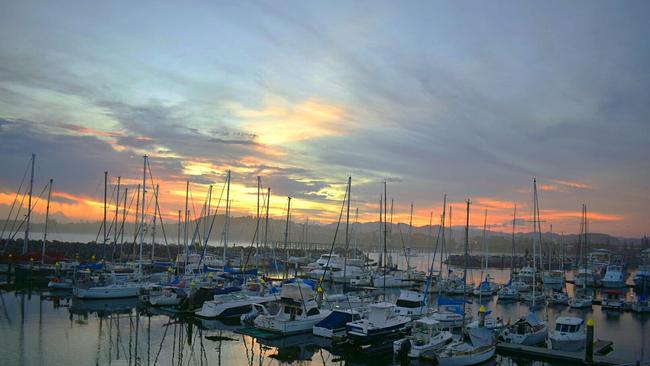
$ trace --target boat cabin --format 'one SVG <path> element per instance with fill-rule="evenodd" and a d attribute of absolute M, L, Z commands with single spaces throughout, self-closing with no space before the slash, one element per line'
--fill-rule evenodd
<path fill-rule="evenodd" d="M 560 317 L 556 319 L 555 332 L 568 333 L 576 333 L 580 331 L 584 323 L 582 319 L 575 317 Z"/>

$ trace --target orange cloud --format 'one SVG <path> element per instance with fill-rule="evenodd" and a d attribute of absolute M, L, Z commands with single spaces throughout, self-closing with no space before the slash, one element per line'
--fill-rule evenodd
<path fill-rule="evenodd" d="M 306 100 L 297 104 L 293 104 L 279 97 L 268 97 L 263 108 L 258 110 L 246 108 L 239 104 L 232 103 L 226 104 L 226 108 L 232 111 L 235 116 L 243 121 L 242 128 L 257 136 L 257 141 L 265 145 L 280 145 L 288 143 L 330 136 L 339 136 L 345 134 L 350 128 L 350 123 L 345 121 L 345 112 L 343 108 L 323 102 L 315 98 Z"/>

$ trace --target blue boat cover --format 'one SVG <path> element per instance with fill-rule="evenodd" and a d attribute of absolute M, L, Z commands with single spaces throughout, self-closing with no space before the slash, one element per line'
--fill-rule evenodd
<path fill-rule="evenodd" d="M 535 326 L 540 324 L 540 322 L 536 314 L 534 313 L 529 313 L 525 318 L 525 319 L 531 326 Z"/>
<path fill-rule="evenodd" d="M 90 264 L 83 264 L 79 265 L 78 269 L 83 270 L 87 269 L 92 270 L 100 270 L 104 268 L 104 265 L 101 263 L 92 263 Z"/>
<path fill-rule="evenodd" d="M 345 325 L 353 320 L 351 314 L 346 312 L 337 311 L 333 311 L 332 313 L 322 320 L 314 326 L 329 329 L 345 328 Z"/>
<path fill-rule="evenodd" d="M 310 286 L 313 289 L 311 290 L 316 290 L 316 284 L 314 281 L 307 279 L 300 279 L 301 282 L 305 284 Z M 293 283 L 297 282 L 297 278 L 294 278 L 284 281 L 284 283 Z"/>

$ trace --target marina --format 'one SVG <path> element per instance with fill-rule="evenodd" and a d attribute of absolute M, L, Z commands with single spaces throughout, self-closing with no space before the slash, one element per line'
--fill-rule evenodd
<path fill-rule="evenodd" d="M 163 1 L 24 1 L 3 2 L 0 10 L 0 366 L 240 366 L 650 366 L 650 242 L 648 220 L 650 169 L 650 42 L 650 2 L 593 0 L 554 1 L 504 0 L 497 2 L 441 0 L 327 2 L 316 0 Z"/>

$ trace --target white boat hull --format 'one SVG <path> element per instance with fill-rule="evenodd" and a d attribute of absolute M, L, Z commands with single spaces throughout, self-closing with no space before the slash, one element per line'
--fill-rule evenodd
<path fill-rule="evenodd" d="M 119 298 L 138 297 L 141 286 L 129 285 L 110 285 L 106 286 L 85 288 L 74 288 L 73 293 L 75 297 L 85 299 L 110 299 Z"/>
<path fill-rule="evenodd" d="M 562 339 L 551 336 L 549 338 L 551 342 L 552 350 L 570 351 L 574 351 L 572 352 L 583 350 L 585 346 L 586 338 L 576 339 Z"/>
<path fill-rule="evenodd" d="M 438 354 L 437 357 L 438 365 L 443 366 L 463 366 L 474 365 L 479 364 L 485 362 L 493 357 L 495 353 L 496 347 L 492 346 L 487 346 L 486 349 L 481 352 L 474 353 L 466 355 L 454 355 L 450 357 L 444 357 Z"/>

